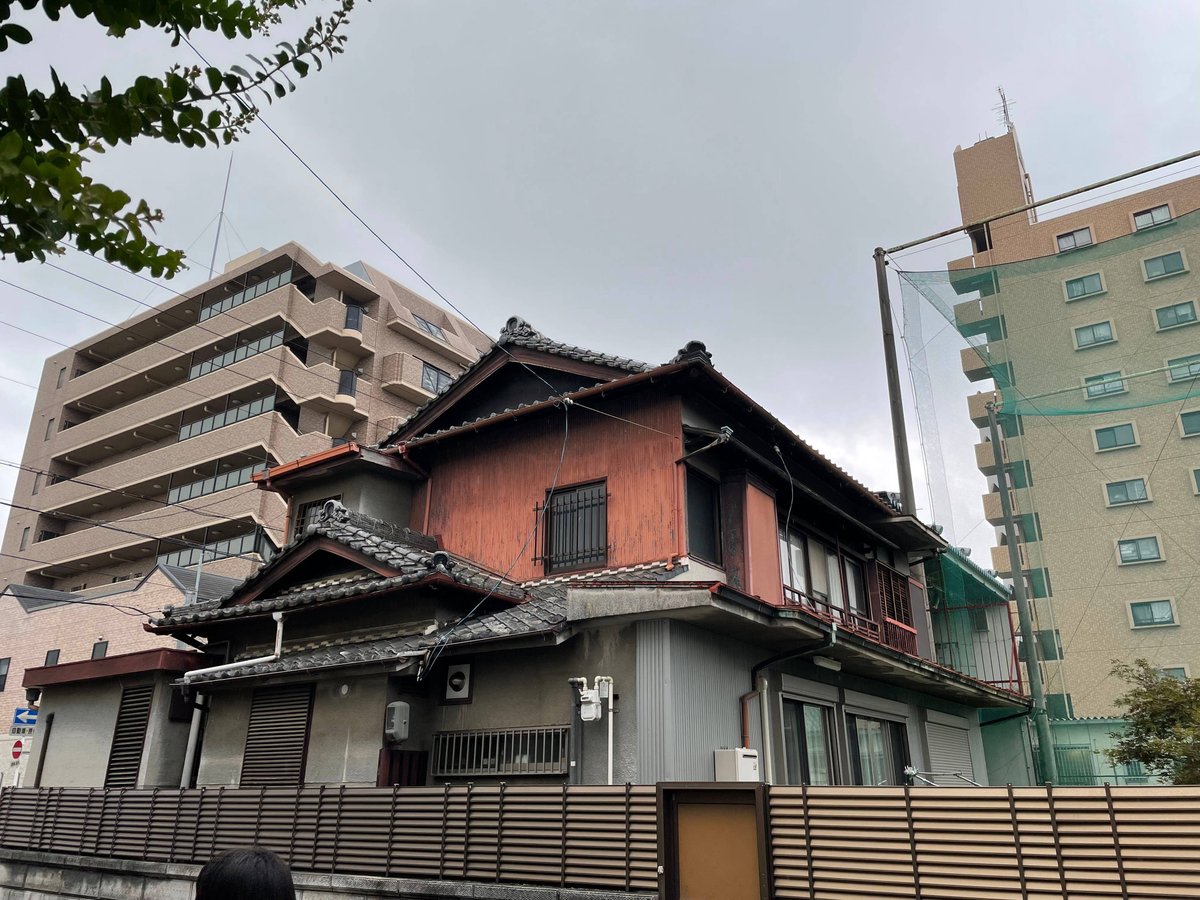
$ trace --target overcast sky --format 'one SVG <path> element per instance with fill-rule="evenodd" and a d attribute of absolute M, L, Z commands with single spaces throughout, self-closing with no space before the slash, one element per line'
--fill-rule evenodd
<path fill-rule="evenodd" d="M 1036 193 L 1045 196 L 1200 147 L 1198 96 L 1200 7 L 1189 2 L 1021 2 L 982 4 L 866 2 L 481 2 L 376 0 L 355 10 L 346 54 L 264 115 L 277 130 L 383 236 L 489 335 L 516 313 L 553 337 L 654 362 L 665 361 L 690 338 L 706 341 L 718 368 L 834 460 L 875 489 L 896 489 L 871 251 L 949 227 L 959 220 L 951 151 L 1000 130 L 993 111 L 998 83 L 1008 92 Z M 264 129 L 258 128 L 237 146 L 218 267 L 245 248 L 297 240 L 323 259 L 344 264 L 363 257 L 419 291 L 417 280 L 350 217 Z M 176 279 L 180 290 L 205 279 L 229 149 L 187 150 L 147 142 L 110 151 L 93 174 L 167 212 L 160 238 L 191 250 L 192 271 Z M 94 87 L 105 73 L 118 85 L 192 57 L 155 32 L 113 41 L 95 27 L 17 12 L 36 37 L 29 47 L 3 53 L 5 67 L 46 83 L 49 64 L 69 83 Z M 0 276 L 117 321 L 136 311 L 134 303 L 43 267 L 0 261 Z M 72 344 L 104 326 L 0 285 L 4 320 Z M 0 325 L 0 374 L 32 383 L 55 346 Z M 20 459 L 34 391 L 0 381 L 0 460 Z M 145 299 L 148 285 L 87 257 L 69 256 L 63 266 Z M 956 517 L 980 556 L 992 540 L 976 496 Z M 209 59 L 228 66 L 263 46 L 197 38 Z M 968 250 L 954 243 L 904 260 L 914 268 L 935 268 Z M 967 446 L 947 449 L 947 465 L 986 490 Z M 12 469 L 4 469 L 0 496 L 10 497 Z"/>

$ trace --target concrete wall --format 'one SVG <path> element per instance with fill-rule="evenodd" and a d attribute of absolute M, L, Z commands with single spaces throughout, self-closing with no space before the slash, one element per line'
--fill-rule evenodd
<path fill-rule="evenodd" d="M 172 722 L 168 715 L 175 690 L 172 686 L 173 674 L 157 678 L 146 735 L 139 777 L 139 787 L 151 788 L 156 787 L 178 788 L 180 784 L 184 759 L 190 727 L 190 719 Z"/>
<path fill-rule="evenodd" d="M 388 686 L 385 674 L 357 678 L 335 678 L 318 682 L 315 691 L 305 776 L 305 783 L 339 783 L 368 786 L 375 786 L 380 749 L 383 745 L 384 718 Z"/>
<path fill-rule="evenodd" d="M 0 849 L 0 900 L 95 900 L 191 900 L 194 896 L 194 882 L 200 866 L 6 850 Z M 371 900 L 375 898 L 487 898 L 499 900 L 652 900 L 654 894 L 550 888 L 349 875 L 292 873 L 298 900 Z"/>
<path fill-rule="evenodd" d="M 210 707 L 206 719 L 196 786 L 237 785 L 239 781 L 249 719 L 251 691 L 247 689 L 242 691 L 225 691 L 212 694 L 209 698 Z"/>
<path fill-rule="evenodd" d="M 33 743 L 35 747 L 44 742 L 45 748 L 41 785 L 59 787 L 91 787 L 103 785 L 121 698 L 122 684 L 118 679 L 69 686 L 65 689 L 45 691 Z M 50 712 L 55 716 L 49 739 L 44 737 Z"/>
<path fill-rule="evenodd" d="M 359 472 L 343 476 L 323 478 L 318 484 L 306 487 L 296 492 L 291 499 L 288 538 L 295 537 L 295 518 L 300 507 L 308 502 L 331 497 L 339 497 L 342 504 L 349 509 L 391 523 L 403 526 L 409 525 L 413 489 L 411 484 L 390 474 L 375 474 Z"/>

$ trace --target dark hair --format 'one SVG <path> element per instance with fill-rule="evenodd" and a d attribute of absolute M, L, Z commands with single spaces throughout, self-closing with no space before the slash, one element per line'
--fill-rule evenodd
<path fill-rule="evenodd" d="M 267 849 L 256 847 L 226 851 L 214 857 L 201 870 L 196 881 L 196 900 L 295 900 L 295 889 L 289 867 L 279 856 Z"/>

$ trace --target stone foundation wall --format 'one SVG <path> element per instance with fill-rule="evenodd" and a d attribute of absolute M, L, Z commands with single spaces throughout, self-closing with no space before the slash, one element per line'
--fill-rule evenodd
<path fill-rule="evenodd" d="M 193 900 L 194 881 L 200 867 L 195 866 L 8 850 L 0 848 L 0 900 Z M 479 883 L 296 873 L 297 900 L 372 900 L 376 898 L 407 898 L 411 900 L 433 900 L 437 898 L 477 898 L 481 900 L 654 900 L 654 894 L 575 890 Z"/>

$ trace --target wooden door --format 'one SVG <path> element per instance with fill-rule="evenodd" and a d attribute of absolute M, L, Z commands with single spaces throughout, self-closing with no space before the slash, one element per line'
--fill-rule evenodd
<path fill-rule="evenodd" d="M 769 895 L 769 878 L 766 870 L 765 823 L 761 789 L 755 786 L 733 788 L 694 786 L 674 788 L 663 786 L 660 790 L 660 832 L 664 849 L 663 896 L 669 900 L 765 900 Z"/>

